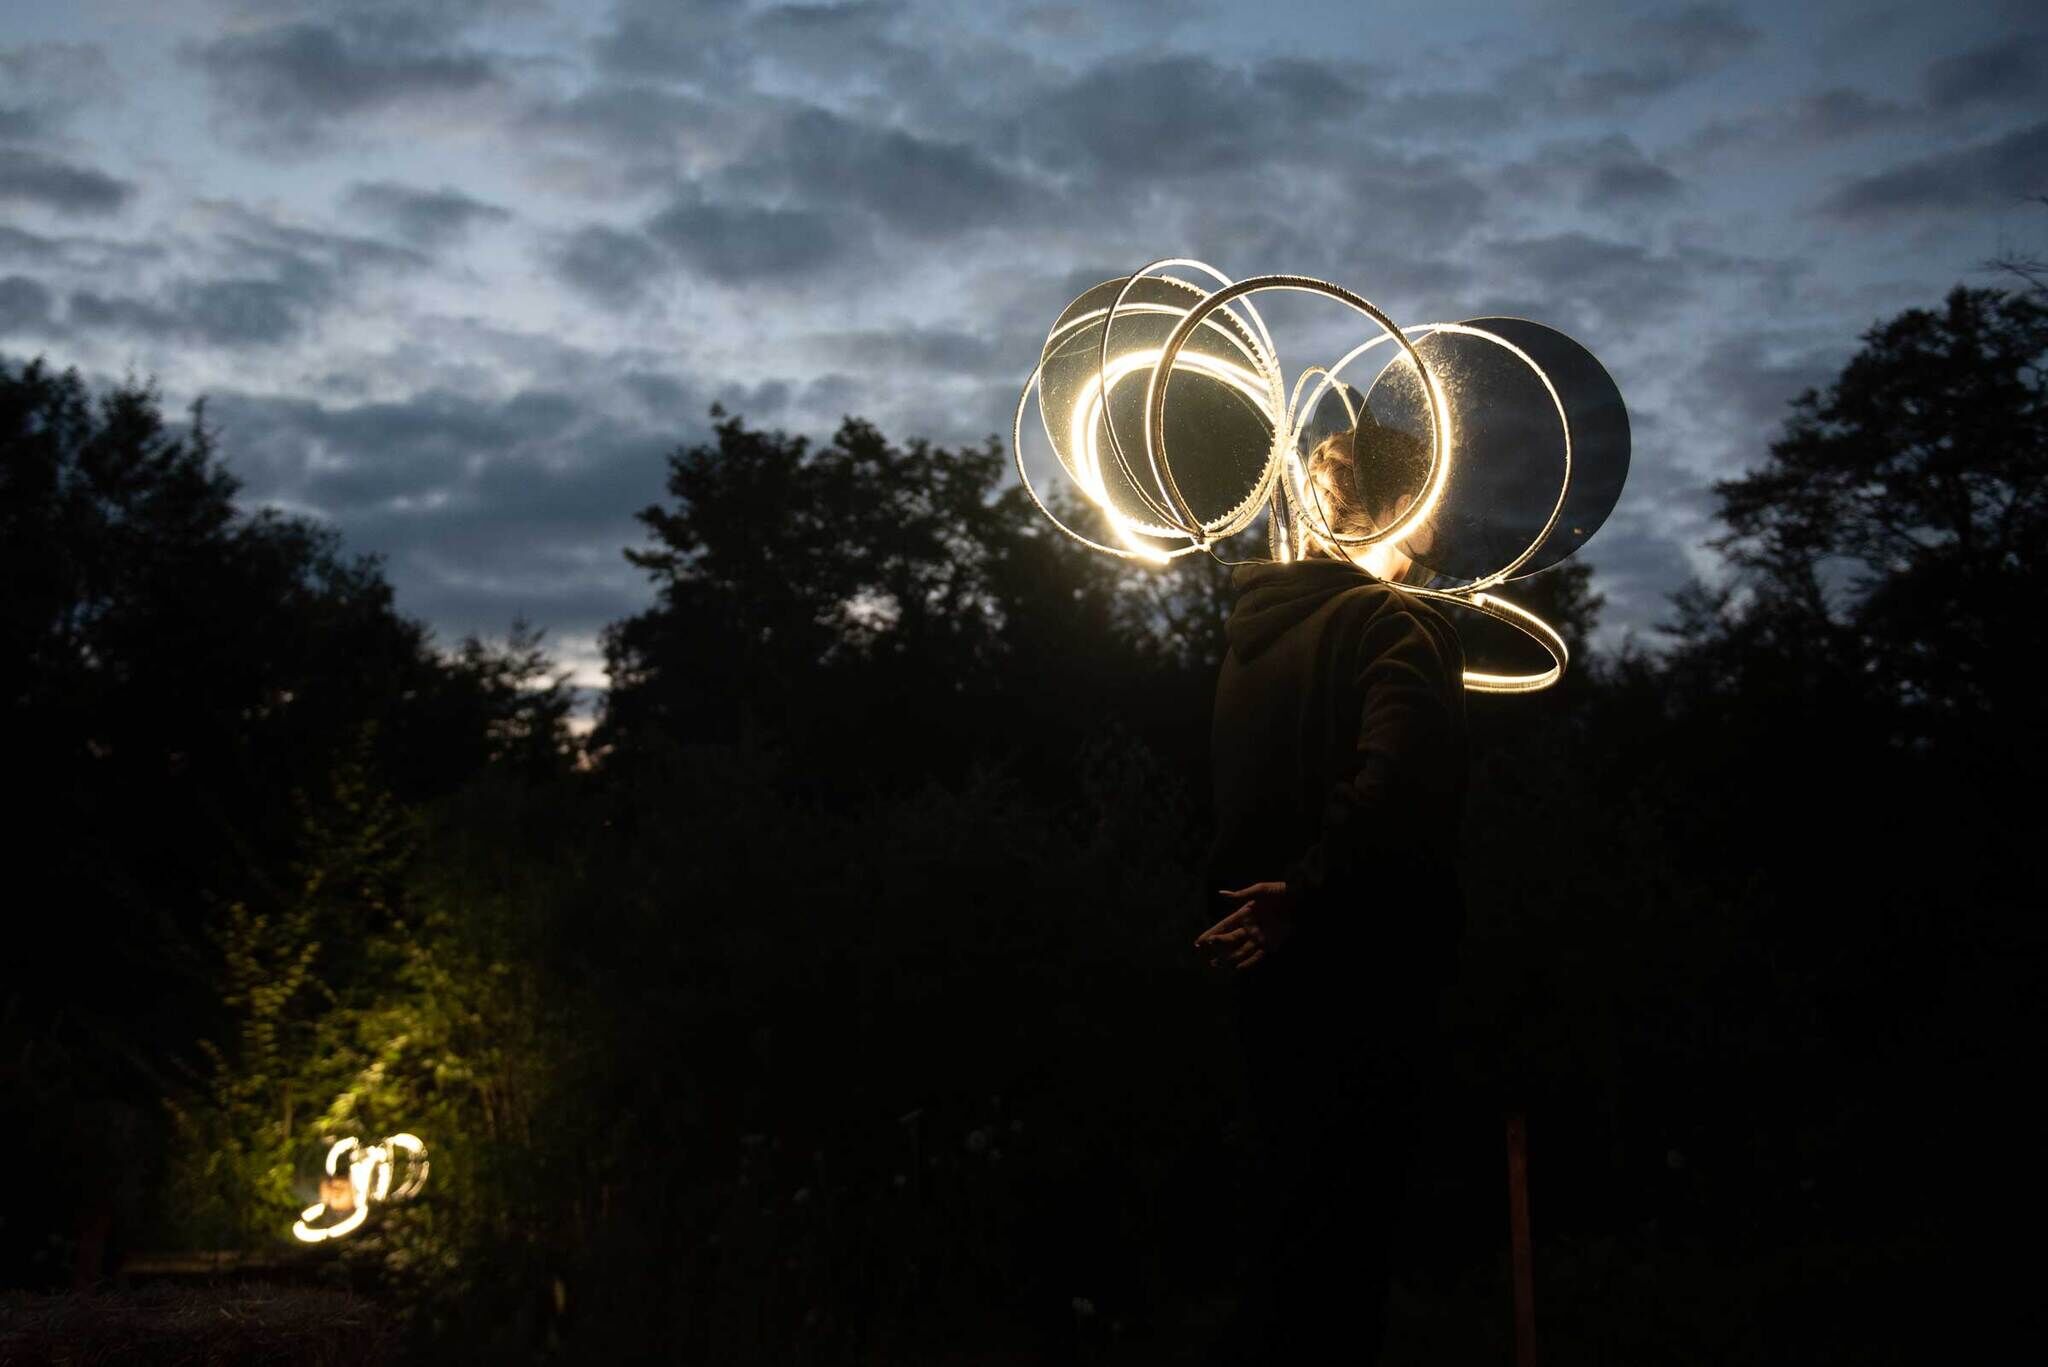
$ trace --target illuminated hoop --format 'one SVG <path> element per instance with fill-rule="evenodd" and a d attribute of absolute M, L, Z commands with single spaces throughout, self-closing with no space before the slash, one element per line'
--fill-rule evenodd
<path fill-rule="evenodd" d="M 339 1166 L 345 1155 L 348 1160 L 348 1180 L 354 1197 L 351 1212 L 333 1225 L 315 1226 L 309 1223 L 327 1212 L 326 1202 L 318 1202 L 304 1209 L 291 1232 L 303 1242 L 316 1243 L 346 1236 L 363 1225 L 372 1201 L 404 1200 L 418 1193 L 429 1174 L 425 1144 L 415 1135 L 401 1132 L 365 1149 L 354 1136 L 338 1140 L 328 1151 L 323 1170 L 331 1177 L 341 1177 Z M 406 1179 L 393 1191 L 393 1154 L 406 1154 Z"/>
<path fill-rule="evenodd" d="M 1423 338 L 1439 333 L 1479 337 L 1509 352 L 1534 374 L 1550 399 L 1560 424 L 1563 444 L 1563 467 L 1557 496 L 1542 527 L 1522 551 L 1501 568 L 1457 589 L 1459 594 L 1473 594 L 1506 581 L 1540 549 L 1554 531 L 1570 492 L 1573 444 L 1570 420 L 1562 398 L 1548 374 L 1525 350 L 1494 333 L 1459 323 L 1430 323 L 1403 330 Z M 1384 335 L 1357 346 L 1327 370 L 1314 366 L 1303 372 L 1289 406 L 1290 425 L 1294 425 L 1294 413 L 1312 414 L 1321 397 L 1336 380 L 1337 373 L 1353 360 L 1388 340 Z M 1323 377 L 1305 406 L 1298 408 L 1301 386 L 1311 375 L 1320 373 Z M 1348 397 L 1340 396 L 1355 427 L 1357 417 Z M 1290 453 L 1298 446 L 1299 426 L 1294 427 L 1298 439 L 1290 444 Z M 1432 388 L 1433 399 L 1441 396 Z M 1305 481 L 1305 472 L 1296 476 Z"/>
<path fill-rule="evenodd" d="M 1529 352 L 1499 334 L 1463 323 L 1433 323 L 1403 329 L 1369 301 L 1342 286 L 1305 275 L 1271 274 L 1234 281 L 1198 260 L 1165 257 L 1122 279 L 1112 302 L 1057 321 L 1019 398 L 1010 436 L 1020 482 L 1034 505 L 1065 535 L 1084 546 L 1119 558 L 1164 564 L 1242 532 L 1266 509 L 1268 549 L 1278 561 L 1298 558 L 1311 542 L 1356 565 L 1355 552 L 1408 540 L 1437 512 L 1450 478 L 1454 446 L 1451 410 L 1441 383 L 1415 343 L 1439 333 L 1477 338 L 1505 350 L 1536 376 L 1557 416 L 1563 440 L 1563 464 L 1556 497 L 1536 535 L 1509 562 L 1453 589 L 1401 586 L 1403 592 L 1478 612 L 1519 632 L 1550 656 L 1550 668 L 1516 675 L 1465 669 L 1462 682 L 1474 692 L 1523 693 L 1550 687 L 1562 677 L 1570 656 L 1562 636 L 1533 612 L 1488 592 L 1530 561 L 1556 532 L 1571 490 L 1574 451 L 1571 419 L 1557 385 Z M 1298 449 L 1308 423 L 1325 395 L 1335 385 L 1354 432 L 1362 418 L 1339 374 L 1361 356 L 1390 342 L 1400 351 L 1380 369 L 1374 385 L 1401 359 L 1413 367 L 1431 425 L 1429 458 L 1419 495 L 1388 527 L 1345 533 L 1333 526 Z M 1239 502 L 1208 522 L 1196 513 L 1175 475 L 1165 435 L 1166 400 L 1173 375 L 1192 371 L 1235 390 L 1267 423 L 1271 438 L 1263 464 Z M 1358 346 L 1329 367 L 1308 367 L 1289 392 L 1272 338 L 1251 297 L 1265 291 L 1301 292 L 1332 299 L 1375 322 L 1382 334 Z M 1022 436 L 1026 409 L 1035 391 L 1058 460 L 1104 516 L 1122 547 L 1105 544 L 1070 527 L 1049 508 L 1026 467 Z M 1044 376 L 1063 339 L 1099 323 L 1095 372 L 1058 433 L 1045 404 Z M 1145 480 L 1118 432 L 1111 395 L 1138 370 L 1147 370 L 1142 416 Z M 1112 334 L 1119 318 L 1143 314 L 1178 318 L 1163 345 L 1112 356 Z M 1182 354 L 1204 326 L 1228 340 L 1248 366 L 1202 352 Z M 1186 308 L 1156 299 L 1130 299 L 1141 280 L 1152 278 L 1197 296 Z M 1107 455 L 1142 514 L 1126 511 L 1109 492 L 1098 428 L 1107 438 Z M 1210 292 L 1164 271 L 1177 268 L 1197 270 L 1218 283 Z M 1149 543 L 1178 537 L 1189 544 L 1168 549 Z"/>
<path fill-rule="evenodd" d="M 1204 324 L 1231 345 L 1257 373 L 1200 353 L 1179 358 L 1178 365 L 1229 385 L 1250 401 L 1276 436 L 1269 442 L 1265 466 L 1247 494 L 1211 523 L 1204 523 L 1187 504 L 1178 487 L 1155 475 L 1156 498 L 1123 452 L 1107 396 L 1145 364 L 1150 353 L 1130 353 L 1112 365 L 1098 348 L 1096 377 L 1067 424 L 1065 444 L 1041 405 L 1046 434 L 1070 474 L 1093 503 L 1103 508 L 1122 547 L 1106 545 L 1066 525 L 1044 502 L 1023 459 L 1022 422 L 1033 390 L 1041 392 L 1045 369 L 1065 339 L 1099 322 L 1107 341 L 1116 312 L 1184 317 L 1188 306 L 1127 299 L 1136 278 L 1124 280 L 1112 305 L 1060 318 L 1047 338 L 1039 363 L 1025 383 L 1013 421 L 1012 444 L 1021 483 L 1034 504 L 1060 531 L 1089 548 L 1120 557 L 1160 564 L 1242 531 L 1255 519 L 1277 468 L 1280 383 L 1264 321 L 1248 309 L 1254 328 L 1227 327 L 1212 318 Z M 1154 522 L 1144 522 L 1114 509 L 1101 480 L 1102 458 L 1094 424 L 1099 417 L 1108 436 L 1111 460 Z M 1187 292 L 1189 306 L 1203 298 L 1203 290 L 1175 277 L 1160 276 L 1161 283 Z M 1165 551 L 1138 540 L 1139 536 L 1160 539 L 1187 536 L 1190 545 Z M 1199 263 L 1169 261 L 1147 266 L 1147 270 L 1183 263 L 1217 274 Z"/>
<path fill-rule="evenodd" d="M 1548 653 L 1553 663 L 1547 670 L 1515 675 L 1465 669 L 1461 678 L 1467 691 L 1497 694 L 1519 694 L 1545 690 L 1559 681 L 1568 665 L 1570 652 L 1562 636 L 1540 616 L 1496 595 L 1468 590 L 1449 591 L 1402 585 L 1401 592 L 1475 610 L 1523 633 Z"/>
<path fill-rule="evenodd" d="M 1164 258 L 1145 265 L 1125 280 L 1105 319 L 1099 352 L 1098 371 L 1103 375 L 1104 423 L 1118 466 L 1133 486 L 1138 486 L 1115 428 L 1114 415 L 1106 402 L 1110 339 L 1117 312 L 1139 280 L 1170 267 L 1187 267 L 1203 272 L 1225 288 L 1231 286 L 1230 278 L 1204 263 L 1190 258 Z M 1270 389 L 1268 416 L 1274 419 L 1274 444 L 1269 450 L 1268 471 L 1279 454 L 1285 425 L 1278 416 L 1285 385 L 1271 336 L 1256 308 L 1248 303 L 1244 310 L 1256 330 L 1254 344 L 1264 350 L 1257 356 Z M 1178 488 L 1169 467 L 1162 462 L 1154 445 L 1152 408 L 1148 401 L 1145 410 L 1144 436 L 1148 461 L 1155 481 L 1162 487 L 1184 519 L 1197 529 L 1190 534 L 1200 546 L 1208 536 Z M 1241 503 L 1239 507 L 1255 509 L 1262 498 L 1256 492 Z M 1254 510 L 1245 520 L 1245 525 L 1257 514 Z M 1177 362 L 1179 347 L 1174 348 L 1174 357 Z"/>
<path fill-rule="evenodd" d="M 1146 402 L 1148 454 L 1156 466 L 1168 466 L 1163 427 L 1166 387 L 1164 378 L 1195 327 L 1211 313 L 1239 297 L 1270 290 L 1310 293 L 1336 299 L 1376 322 L 1401 347 L 1420 378 L 1429 403 L 1432 426 L 1431 459 L 1422 495 L 1392 527 L 1354 536 L 1331 532 L 1331 539 L 1339 545 L 1371 546 L 1387 540 L 1399 542 L 1415 531 L 1433 510 L 1449 470 L 1449 426 L 1447 406 L 1432 374 L 1411 341 L 1381 310 L 1344 287 L 1305 276 L 1270 275 L 1247 278 L 1208 295 L 1185 316 L 1167 341 L 1148 381 Z"/>

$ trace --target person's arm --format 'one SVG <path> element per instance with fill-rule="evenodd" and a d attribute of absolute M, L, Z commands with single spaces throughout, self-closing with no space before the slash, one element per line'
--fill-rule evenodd
<path fill-rule="evenodd" d="M 1464 762 L 1453 700 L 1461 700 L 1462 662 L 1453 643 L 1445 642 L 1415 614 L 1390 598 L 1362 629 L 1352 659 L 1362 711 L 1353 769 L 1333 785 L 1325 801 L 1317 840 L 1285 869 L 1284 879 L 1295 913 L 1305 924 L 1319 918 L 1326 906 L 1363 886 L 1374 868 L 1385 869 L 1423 856 L 1460 777 L 1454 768 Z"/>

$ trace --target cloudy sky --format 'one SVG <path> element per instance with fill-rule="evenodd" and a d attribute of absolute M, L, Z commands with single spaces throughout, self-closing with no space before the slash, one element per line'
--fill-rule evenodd
<path fill-rule="evenodd" d="M 354 548 L 384 554 L 403 607 L 451 638 L 528 617 L 597 684 L 597 631 L 647 598 L 619 548 L 637 539 L 632 512 L 660 497 L 665 452 L 705 431 L 714 399 L 760 424 L 826 435 L 846 412 L 871 417 L 893 436 L 974 442 L 1002 428 L 1050 320 L 1080 287 L 1166 254 L 1195 255 L 1234 275 L 1290 270 L 1344 281 L 1405 322 L 1515 313 L 1564 327 L 1602 356 L 1629 399 L 1637 441 L 1625 502 L 1590 551 L 1616 628 L 1652 624 L 1686 573 L 1709 571 L 1706 483 L 1759 457 L 1794 393 L 1833 374 L 1871 322 L 1985 276 L 1985 258 L 2048 240 L 2048 93 L 2048 23 L 2034 2 L 1680 4 L 1111 0 L 1069 4 L 905 0 L 795 5 L 698 0 L 76 0 L 9 7 L 0 21 L 0 356 L 75 364 L 91 378 L 152 374 L 174 406 L 204 392 L 247 499 L 331 519 Z"/>

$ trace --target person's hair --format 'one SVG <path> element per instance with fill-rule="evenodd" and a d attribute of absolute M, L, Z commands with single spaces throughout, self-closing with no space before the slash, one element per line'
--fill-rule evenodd
<path fill-rule="evenodd" d="M 1429 469 L 1430 447 L 1422 440 L 1400 429 L 1380 426 L 1367 417 L 1355 427 L 1329 435 L 1313 448 L 1305 465 L 1310 497 L 1318 502 L 1323 523 L 1338 535 L 1361 535 L 1386 526 L 1393 520 L 1402 495 L 1419 496 Z"/>

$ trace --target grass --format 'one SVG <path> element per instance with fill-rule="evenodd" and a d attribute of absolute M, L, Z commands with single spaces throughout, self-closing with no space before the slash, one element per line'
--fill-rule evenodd
<path fill-rule="evenodd" d="M 270 1367 L 381 1367 L 396 1360 L 399 1335 L 373 1301 L 344 1291 L 266 1286 L 252 1283 L 194 1287 L 152 1286 L 129 1291 L 50 1295 L 0 1294 L 0 1367 L 108 1367 L 144 1363 L 166 1367 Z"/>

